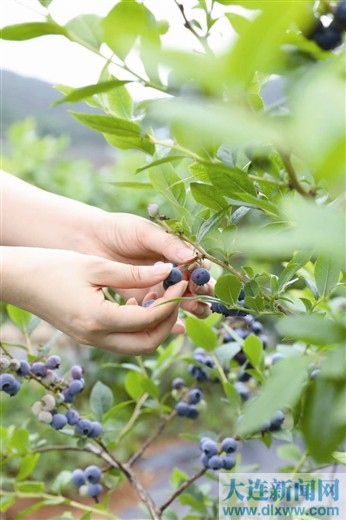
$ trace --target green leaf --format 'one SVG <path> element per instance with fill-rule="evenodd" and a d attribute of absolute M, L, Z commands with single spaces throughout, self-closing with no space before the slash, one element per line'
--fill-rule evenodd
<path fill-rule="evenodd" d="M 194 199 L 199 203 L 211 209 L 218 211 L 225 209 L 229 207 L 229 203 L 223 198 L 222 192 L 213 186 L 208 184 L 198 183 L 191 183 L 190 185 L 191 193 Z"/>
<path fill-rule="evenodd" d="M 210 326 L 209 326 L 204 322 L 197 318 L 193 316 L 188 316 L 186 322 L 186 330 L 187 334 L 194 342 L 197 345 L 204 348 L 209 351 L 213 350 L 217 344 L 217 336 Z"/>
<path fill-rule="evenodd" d="M 333 288 L 334 289 L 337 284 L 339 279 L 340 269 L 340 264 L 331 257 L 320 256 L 317 260 L 315 266 L 315 279 L 318 292 L 321 297 L 327 297 Z"/>
<path fill-rule="evenodd" d="M 250 362 L 254 367 L 258 367 L 261 361 L 263 349 L 263 345 L 261 339 L 254 334 L 250 334 L 245 340 L 243 346 L 243 350 Z"/>
<path fill-rule="evenodd" d="M 144 378 L 141 384 L 143 389 L 152 397 L 156 399 L 158 399 L 159 395 L 159 389 L 157 385 L 155 382 L 148 378 Z"/>
<path fill-rule="evenodd" d="M 320 378 L 316 378 L 308 389 L 306 397 L 304 400 L 304 408 L 302 414 L 302 430 L 310 453 L 317 462 L 331 462 L 333 452 L 337 449 L 343 440 L 346 433 L 346 420 L 345 416 L 346 402 L 345 398 L 346 394 L 346 388 L 345 384 L 341 385 L 339 381 L 327 381 Z"/>
<path fill-rule="evenodd" d="M 9 445 L 10 449 L 11 449 L 19 453 L 24 454 L 28 451 L 30 444 L 29 438 L 29 434 L 28 430 L 24 429 L 16 429 L 11 438 L 10 437 Z"/>
<path fill-rule="evenodd" d="M 166 197 L 171 203 L 180 208 L 184 205 L 186 197 L 186 191 L 184 183 L 171 164 L 161 164 L 153 168 L 152 167 L 149 173 L 149 178 L 154 189 Z"/>
<path fill-rule="evenodd" d="M 39 493 L 43 492 L 45 488 L 45 484 L 43 482 L 31 481 L 27 481 L 23 482 L 17 482 L 14 484 L 15 490 L 16 490 L 23 493 Z"/>
<path fill-rule="evenodd" d="M 277 449 L 277 454 L 280 458 L 280 459 L 288 461 L 298 461 L 301 459 L 302 455 L 301 451 L 297 445 L 293 444 L 286 444 L 279 446 Z"/>
<path fill-rule="evenodd" d="M 91 512 L 88 512 L 84 514 L 80 519 L 81 520 L 90 520 L 92 519 L 91 514 Z"/>
<path fill-rule="evenodd" d="M 102 383 L 100 380 L 94 386 L 91 392 L 90 399 L 90 404 L 91 408 L 99 420 L 101 420 L 104 413 L 108 411 L 113 405 L 114 399 L 113 394 L 110 388 Z"/>
<path fill-rule="evenodd" d="M 53 102 L 52 105 L 54 106 L 59 105 L 63 103 L 75 103 L 87 98 L 96 94 L 103 93 L 116 88 L 120 87 L 129 81 L 115 80 L 111 80 L 106 82 L 89 85 L 73 90 L 63 98 Z"/>
<path fill-rule="evenodd" d="M 0 512 L 5 512 L 15 503 L 16 499 L 15 497 L 5 496 L 0 496 Z"/>
<path fill-rule="evenodd" d="M 224 382 L 226 383 L 222 383 L 223 389 L 229 401 L 230 406 L 235 410 L 239 408 L 241 404 L 241 398 L 239 394 L 236 390 L 234 386 L 234 385 L 229 382 Z"/>
<path fill-rule="evenodd" d="M 227 274 L 219 277 L 216 283 L 215 288 L 215 292 L 220 299 L 226 303 L 232 305 L 239 305 L 238 298 L 241 288 L 241 284 L 240 280 L 231 274 Z"/>
<path fill-rule="evenodd" d="M 256 399 L 252 399 L 244 408 L 244 415 L 243 419 L 238 426 L 238 432 L 240 436 L 246 435 L 260 430 L 265 421 L 270 419 L 276 410 L 294 406 L 298 399 L 302 390 L 302 386 L 307 377 L 307 368 L 310 362 L 308 358 L 295 356 L 283 360 L 273 367 L 269 376 L 267 382 Z"/>
<path fill-rule="evenodd" d="M 240 169 L 227 167 L 223 165 L 208 164 L 200 165 L 200 171 L 204 171 L 213 185 L 218 188 L 223 195 L 235 198 L 243 193 L 248 193 L 256 196 L 256 190 L 252 180 L 248 178 L 247 174 Z"/>
<path fill-rule="evenodd" d="M 244 31 L 248 29 L 250 23 L 249 19 L 235 13 L 225 13 L 226 18 L 228 19 L 231 25 L 234 29 L 239 35 L 243 33 Z"/>
<path fill-rule="evenodd" d="M 63 470 L 55 477 L 55 478 L 51 486 L 52 492 L 58 495 L 60 495 L 61 494 L 63 489 L 71 483 L 71 475 L 72 475 L 71 471 Z"/>
<path fill-rule="evenodd" d="M 292 279 L 296 272 L 300 269 L 310 260 L 311 254 L 312 253 L 304 251 L 300 251 L 296 253 L 284 269 L 280 274 L 278 281 L 278 292 L 281 292 L 285 287 L 288 282 Z"/>
<path fill-rule="evenodd" d="M 133 371 L 129 371 L 126 375 L 124 384 L 126 392 L 130 395 L 130 397 L 136 401 L 145 393 L 143 388 L 142 383 L 145 378 L 143 374 Z"/>
<path fill-rule="evenodd" d="M 136 189 L 145 190 L 152 189 L 152 187 L 151 183 L 140 182 L 122 181 L 118 181 L 108 183 L 117 187 L 124 188 Z"/>
<path fill-rule="evenodd" d="M 346 453 L 344 452 L 336 451 L 332 454 L 334 459 L 338 462 L 344 465 L 346 465 Z"/>
<path fill-rule="evenodd" d="M 25 310 L 10 304 L 7 304 L 6 309 L 7 312 L 10 318 L 23 332 L 27 330 L 32 317 L 32 314 Z"/>
<path fill-rule="evenodd" d="M 52 1 L 53 0 L 38 0 L 41 5 L 45 7 L 49 6 Z"/>
<path fill-rule="evenodd" d="M 235 342 L 230 342 L 220 346 L 215 349 L 215 353 L 219 361 L 223 368 L 229 368 L 231 359 L 241 350 L 241 348 L 239 344 Z"/>
<path fill-rule="evenodd" d="M 39 452 L 35 454 L 29 454 L 22 458 L 20 465 L 18 474 L 16 478 L 18 479 L 16 480 L 23 480 L 30 476 L 31 474 L 34 470 L 37 464 L 40 457 L 40 456 Z"/>
<path fill-rule="evenodd" d="M 42 22 L 31 22 L 29 23 L 17 24 L 5 27 L 1 29 L 1 38 L 7 40 L 13 40 L 20 41 L 27 40 L 46 35 L 54 35 L 52 34 L 68 36 L 64 28 L 54 23 Z"/>
<path fill-rule="evenodd" d="M 225 212 L 223 209 L 222 211 L 213 215 L 202 224 L 198 232 L 197 239 L 197 243 L 199 243 L 205 238 L 203 237 L 208 237 L 214 229 L 216 229 L 225 217 Z"/>
<path fill-rule="evenodd" d="M 115 405 L 111 408 L 104 414 L 103 419 L 104 422 L 111 418 L 114 414 L 115 416 L 119 411 L 133 403 L 132 399 L 127 401 L 124 401 Z"/>
<path fill-rule="evenodd" d="M 335 322 L 328 318 L 320 314 L 303 314 L 305 315 L 293 316 L 286 316 L 279 321 L 278 325 L 278 329 L 281 334 L 287 337 L 294 339 L 302 340 L 315 345 L 330 345 L 336 343 L 341 343 L 345 340 L 346 328 L 340 323 Z"/>
<path fill-rule="evenodd" d="M 14 519 L 15 520 L 19 520 L 22 518 L 24 518 L 30 514 L 31 514 L 36 511 L 37 511 L 46 505 L 45 501 L 43 500 L 38 502 L 37 502 L 26 508 L 21 510 L 19 513 L 17 513 Z"/>
<path fill-rule="evenodd" d="M 66 24 L 65 28 L 67 31 L 67 35 L 72 37 L 71 39 L 77 38 L 82 44 L 86 44 L 87 47 L 91 47 L 92 49 L 99 50 L 103 42 L 103 32 L 101 22 L 103 18 L 95 14 L 82 14 L 72 19 Z"/>
<path fill-rule="evenodd" d="M 173 163 L 176 161 L 180 161 L 180 160 L 185 158 L 185 156 L 181 155 L 168 155 L 160 159 L 148 163 L 141 167 L 136 169 L 136 173 L 139 173 L 153 167 L 166 163 Z"/>
<path fill-rule="evenodd" d="M 98 97 L 105 111 L 106 112 L 121 118 L 130 120 L 133 116 L 133 102 L 132 98 L 130 94 L 125 86 L 120 86 L 115 89 L 113 89 L 105 93 L 101 93 Z M 109 73 L 108 66 L 108 62 L 103 69 L 101 73 L 99 78 L 99 82 L 111 81 L 117 79 L 113 75 Z"/>

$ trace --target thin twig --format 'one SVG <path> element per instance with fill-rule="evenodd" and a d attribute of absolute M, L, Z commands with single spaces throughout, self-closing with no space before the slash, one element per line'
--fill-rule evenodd
<path fill-rule="evenodd" d="M 117 439 L 117 443 L 125 436 L 132 427 L 136 421 L 140 413 L 142 406 L 149 396 L 149 394 L 148 393 L 144 393 L 142 397 L 139 399 L 129 420 L 120 433 Z"/>
<path fill-rule="evenodd" d="M 294 189 L 304 197 L 309 198 L 307 197 L 311 197 L 312 194 L 305 191 L 303 187 L 301 185 L 299 181 L 296 173 L 290 158 L 287 154 L 283 153 L 280 153 L 281 157 L 285 166 L 289 179 L 289 185 L 291 189 Z"/>
<path fill-rule="evenodd" d="M 212 52 L 211 51 L 206 39 L 207 39 L 208 32 L 203 36 L 200 35 L 194 28 L 190 21 L 187 17 L 185 11 L 184 5 L 179 3 L 177 0 L 174 0 L 174 2 L 178 8 L 184 20 L 184 27 L 190 31 L 196 38 L 202 46 L 204 50 L 208 53 Z"/>
<path fill-rule="evenodd" d="M 196 473 L 191 477 L 182 483 L 174 493 L 158 508 L 161 514 L 180 494 L 184 492 L 186 488 L 192 484 L 193 482 L 197 480 L 206 473 L 207 469 L 208 468 L 202 468 L 201 470 Z"/>

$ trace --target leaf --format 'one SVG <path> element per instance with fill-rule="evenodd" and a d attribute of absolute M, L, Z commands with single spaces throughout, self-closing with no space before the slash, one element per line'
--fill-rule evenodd
<path fill-rule="evenodd" d="M 304 341 L 317 345 L 330 345 L 336 343 L 342 343 L 345 339 L 346 328 L 340 323 L 335 322 L 328 318 L 320 314 L 314 314 L 305 314 L 297 316 L 286 316 L 280 320 L 277 326 L 280 333 L 285 336 L 290 338 Z"/>
<path fill-rule="evenodd" d="M 220 346 L 215 349 L 215 353 L 218 359 L 223 368 L 229 368 L 231 359 L 241 350 L 241 348 L 239 344 L 235 342 L 229 342 L 231 343 L 226 343 Z"/>
<path fill-rule="evenodd" d="M 172 203 L 180 208 L 184 205 L 186 197 L 186 192 L 184 184 L 182 180 L 171 164 L 161 164 L 153 168 L 152 167 L 149 173 L 149 178 L 154 189 L 161 193 Z"/>
<path fill-rule="evenodd" d="M 204 171 L 207 175 L 211 183 L 215 186 L 222 192 L 224 196 L 229 196 L 234 198 L 244 192 L 256 196 L 256 190 L 252 180 L 248 178 L 247 174 L 240 169 L 236 168 L 232 168 L 222 165 L 208 164 L 204 164 L 200 166 L 200 171 Z"/>
<path fill-rule="evenodd" d="M 234 13 L 225 13 L 226 18 L 227 18 L 234 29 L 239 35 L 243 32 L 248 29 L 250 23 L 249 19 L 246 18 L 238 14 Z"/>
<path fill-rule="evenodd" d="M 43 492 L 45 488 L 45 484 L 43 482 L 31 481 L 27 481 L 23 482 L 16 482 L 14 485 L 15 489 L 20 492 L 25 493 L 41 493 Z"/>
<path fill-rule="evenodd" d="M 152 187 L 151 183 L 140 182 L 122 181 L 118 181 L 108 183 L 117 187 L 124 188 L 136 189 L 145 190 L 152 189 Z"/>
<path fill-rule="evenodd" d="M 63 103 L 74 103 L 78 102 L 95 94 L 103 93 L 121 86 L 129 82 L 128 81 L 116 80 L 111 80 L 105 82 L 89 85 L 73 90 L 63 98 L 53 102 L 52 105 L 54 106 L 59 105 Z"/>
<path fill-rule="evenodd" d="M 286 444 L 279 446 L 277 449 L 277 454 L 282 460 L 291 461 L 298 461 L 301 459 L 302 455 L 301 451 L 297 445 L 293 444 Z"/>
<path fill-rule="evenodd" d="M 263 345 L 261 339 L 254 334 L 250 334 L 244 341 L 243 347 L 243 351 L 244 351 L 251 364 L 255 367 L 259 366 L 261 361 L 263 349 Z"/>
<path fill-rule="evenodd" d="M 238 434 L 241 436 L 249 434 L 260 430 L 265 421 L 270 419 L 275 411 L 294 406 L 298 399 L 302 390 L 302 386 L 307 377 L 307 370 L 310 360 L 305 357 L 298 357 L 294 356 L 283 360 L 272 368 L 271 372 L 265 385 L 256 399 L 252 399 L 244 408 L 244 415 L 242 420 L 238 425 Z"/>
<path fill-rule="evenodd" d="M 95 14 L 82 14 L 68 21 L 65 27 L 68 36 L 71 35 L 78 38 L 78 40 L 85 44 L 93 49 L 99 50 L 103 42 L 103 32 L 101 22 L 103 18 Z"/>
<path fill-rule="evenodd" d="M 334 459 L 338 462 L 344 465 L 346 465 L 346 453 L 344 452 L 336 451 L 332 454 Z"/>
<path fill-rule="evenodd" d="M 278 292 L 281 292 L 285 287 L 287 283 L 291 280 L 298 270 L 302 268 L 310 259 L 312 253 L 305 251 L 300 251 L 296 253 L 284 269 L 280 274 L 278 281 Z"/>
<path fill-rule="evenodd" d="M 91 518 L 91 512 L 88 512 L 84 514 L 80 519 L 81 520 L 91 520 L 92 516 Z"/>
<path fill-rule="evenodd" d="M 7 40 L 13 40 L 20 41 L 27 40 L 46 35 L 54 35 L 52 34 L 68 36 L 64 28 L 54 23 L 42 22 L 31 22 L 29 23 L 17 24 L 5 27 L 1 29 L 1 38 Z"/>
<path fill-rule="evenodd" d="M 176 161 L 180 161 L 180 160 L 185 158 L 187 156 L 179 155 L 168 155 L 160 159 L 148 163 L 141 167 L 136 169 L 136 173 L 139 173 L 153 167 L 166 163 L 172 163 Z"/>
<path fill-rule="evenodd" d="M 155 382 L 148 378 L 144 378 L 141 383 L 142 387 L 149 395 L 155 399 L 158 399 L 159 395 L 159 389 L 157 385 Z"/>
<path fill-rule="evenodd" d="M 113 394 L 110 388 L 102 383 L 100 380 L 94 386 L 91 392 L 90 399 L 90 404 L 91 408 L 99 420 L 101 420 L 104 413 L 108 411 L 113 405 L 114 399 Z"/>
<path fill-rule="evenodd" d="M 217 336 L 210 326 L 209 326 L 204 322 L 200 320 L 193 316 L 188 316 L 186 322 L 186 330 L 187 334 L 194 342 L 197 345 L 204 348 L 209 351 L 213 350 L 217 344 Z"/>
<path fill-rule="evenodd" d="M 38 502 L 37 502 L 26 508 L 22 510 L 18 513 L 15 515 L 14 520 L 19 520 L 22 518 L 24 518 L 30 514 L 40 509 L 45 506 L 45 501 L 43 500 Z"/>
<path fill-rule="evenodd" d="M 197 243 L 200 243 L 203 239 L 205 237 L 209 235 L 213 229 L 216 229 L 220 223 L 221 223 L 225 216 L 225 212 L 223 209 L 221 212 L 217 213 L 212 216 L 202 224 L 198 232 L 197 239 Z"/>
<path fill-rule="evenodd" d="M 339 446 L 343 440 L 346 433 L 346 420 L 345 416 L 346 402 L 345 400 L 346 392 L 345 382 L 342 386 L 339 381 L 326 381 L 319 377 L 313 382 L 308 389 L 306 397 L 304 400 L 304 408 L 302 412 L 302 431 L 310 453 L 317 462 L 331 462 L 332 454 Z"/>
<path fill-rule="evenodd" d="M 37 464 L 40 457 L 40 453 L 31 453 L 22 458 L 21 461 L 18 474 L 16 478 L 19 482 L 19 480 L 23 480 L 30 476 L 31 474 L 34 470 Z"/>
<path fill-rule="evenodd" d="M 60 495 L 65 487 L 71 483 L 71 475 L 72 475 L 71 471 L 63 470 L 62 470 L 55 478 L 51 486 L 53 493 Z"/>
<path fill-rule="evenodd" d="M 52 1 L 53 0 L 38 0 L 41 5 L 45 7 L 49 6 Z"/>
<path fill-rule="evenodd" d="M 340 269 L 340 264 L 331 257 L 320 256 L 317 260 L 315 266 L 315 272 L 314 270 L 316 284 L 318 292 L 321 297 L 327 297 L 333 288 L 334 289 L 337 284 L 339 279 Z"/>
<path fill-rule="evenodd" d="M 27 331 L 29 324 L 32 318 L 32 314 L 26 310 L 22 309 L 10 304 L 7 304 L 6 309 L 7 312 L 10 318 L 21 330 L 22 332 Z"/>
<path fill-rule="evenodd" d="M 0 496 L 0 512 L 5 512 L 15 503 L 16 499 L 15 497 L 7 496 Z"/>
<path fill-rule="evenodd" d="M 136 401 L 141 398 L 144 393 L 144 389 L 143 388 L 142 383 L 145 377 L 142 373 L 135 372 L 130 370 L 126 375 L 124 384 L 126 392 L 130 395 L 130 397 Z"/>
<path fill-rule="evenodd" d="M 28 430 L 24 429 L 16 429 L 10 439 L 9 443 L 9 447 L 10 449 L 22 454 L 26 454 L 27 450 L 29 449 L 30 443 L 29 438 L 29 434 Z"/>
<path fill-rule="evenodd" d="M 229 206 L 228 202 L 224 198 L 221 191 L 213 186 L 208 184 L 198 183 L 191 183 L 190 185 L 191 193 L 194 199 L 199 203 L 211 209 L 218 211 L 228 208 Z"/>
<path fill-rule="evenodd" d="M 111 408 L 104 414 L 103 419 L 104 422 L 111 418 L 111 417 L 119 412 L 119 411 L 133 403 L 132 399 L 127 401 L 124 401 L 115 405 Z"/>
<path fill-rule="evenodd" d="M 220 299 L 226 303 L 232 305 L 239 305 L 238 298 L 241 288 L 241 283 L 238 278 L 231 274 L 227 274 L 219 277 L 216 283 L 215 288 L 215 292 Z"/>

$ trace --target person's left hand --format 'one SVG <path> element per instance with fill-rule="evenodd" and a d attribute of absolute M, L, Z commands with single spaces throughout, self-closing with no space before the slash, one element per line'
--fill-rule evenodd
<path fill-rule="evenodd" d="M 135 265 L 151 265 L 158 261 L 171 262 L 180 265 L 191 263 L 196 256 L 193 247 L 174 235 L 167 232 L 154 223 L 147 219 L 130 214 L 122 213 L 107 213 L 102 223 L 98 225 L 94 232 L 93 248 L 90 253 L 120 262 Z M 164 291 L 162 284 L 146 289 L 118 291 L 126 299 L 133 297 L 140 303 L 148 292 L 152 293 L 151 297 L 156 295 L 160 298 Z M 210 307 L 201 301 L 191 300 L 183 303 L 181 307 L 201 318 L 206 318 L 210 313 Z M 185 295 L 212 295 L 214 284 L 212 280 L 204 286 L 197 286 L 190 278 L 188 288 Z M 204 261 L 204 267 L 208 268 L 209 264 Z M 189 279 L 189 273 L 184 276 Z"/>

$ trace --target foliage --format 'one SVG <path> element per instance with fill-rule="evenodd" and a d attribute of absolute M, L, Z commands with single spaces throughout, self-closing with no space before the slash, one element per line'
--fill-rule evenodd
<path fill-rule="evenodd" d="M 106 59 L 97 84 L 75 89 L 60 84 L 61 104 L 82 101 L 101 110 L 102 114 L 89 114 L 72 111 L 70 116 L 103 135 L 110 146 L 122 151 L 120 157 L 135 157 L 137 179 L 114 181 L 117 190 L 143 187 L 138 198 L 161 206 L 156 222 L 193 245 L 200 258 L 210 259 L 217 282 L 215 298 L 208 301 L 224 304 L 229 312 L 227 319 L 213 313 L 204 323 L 188 315 L 186 340 L 168 340 L 152 358 L 122 365 L 127 400 L 113 403 L 113 391 L 101 381 L 92 389 L 90 408 L 105 428 L 103 437 L 82 447 L 111 466 L 106 486 L 112 491 L 128 478 L 153 518 L 176 518 L 165 514 L 175 498 L 191 508 L 187 518 L 215 518 L 216 507 L 207 490 L 196 500 L 193 482 L 207 471 L 203 468 L 190 478 L 174 469 L 172 497 L 158 507 L 138 481 L 132 465 L 170 422 L 176 420 L 175 401 L 182 396 L 165 388 L 164 379 L 171 376 L 175 366 L 187 373 L 187 362 L 205 369 L 191 354 L 196 345 L 210 351 L 213 361 L 209 376 L 220 379 L 212 390 L 222 404 L 227 430 L 221 433 L 235 435 L 244 442 L 257 438 L 270 447 L 273 437 L 285 442 L 280 451 L 283 460 L 291 459 L 285 471 L 312 470 L 318 465 L 342 461 L 341 445 L 345 435 L 345 277 L 343 269 L 345 246 L 343 177 L 345 140 L 343 47 L 325 51 L 309 37 L 320 15 L 333 20 L 335 5 L 327 2 L 253 2 L 215 0 L 176 4 L 186 31 L 195 42 L 193 50 L 179 50 L 165 46 L 165 33 L 173 31 L 168 20 L 157 20 L 144 3 L 121 1 L 103 19 L 95 15 L 81 15 L 61 27 L 52 19 L 47 1 L 46 21 L 3 28 L 3 39 L 23 40 L 54 33 L 81 45 Z M 31 496 L 38 499 L 36 506 L 60 503 L 83 509 L 79 501 L 69 502 L 66 475 L 59 474 L 49 494 L 44 482 L 31 480 L 39 460 L 49 448 L 50 436 L 31 435 L 25 425 L 20 431 L 9 425 L 3 427 L 4 465 L 16 457 L 18 471 L 4 480 L 2 508 L 3 512 L 19 497 Z M 121 442 L 149 415 L 158 419 L 158 426 L 125 463 L 121 461 Z M 271 330 L 267 354 L 266 339 L 255 333 L 242 337 L 241 313 L 256 316 Z M 284 83 L 284 97 L 271 104 L 265 102 L 266 90 L 277 75 Z M 273 431 L 263 426 L 278 409 L 286 413 L 282 431 Z M 211 46 L 220 24 L 228 34 L 221 50 Z M 106 497 L 90 511 L 112 518 Z M 13 310 L 9 315 L 20 326 L 27 323 L 27 317 Z M 303 436 L 306 451 L 302 454 L 294 442 L 294 434 Z M 249 400 L 240 399 L 239 382 L 244 382 Z M 78 450 L 82 444 L 73 436 L 68 444 Z M 284 359 L 271 364 L 272 355 L 279 351 Z M 134 84 L 142 94 L 140 103 L 135 101 Z M 71 177 L 82 179 L 74 163 Z M 62 141 L 53 141 L 54 156 Z M 207 413 L 220 414 L 220 405 Z M 188 376 L 188 387 L 196 385 L 192 377 Z M 239 354 L 245 355 L 245 363 L 238 363 Z M 135 163 L 128 161 L 127 176 Z M 236 470 L 241 469 L 241 457 L 237 459 Z M 123 409 L 131 410 L 126 422 Z M 129 65 L 136 55 L 136 69 Z M 203 423 L 203 409 L 197 424 Z M 118 203 L 106 208 L 119 209 Z"/>

